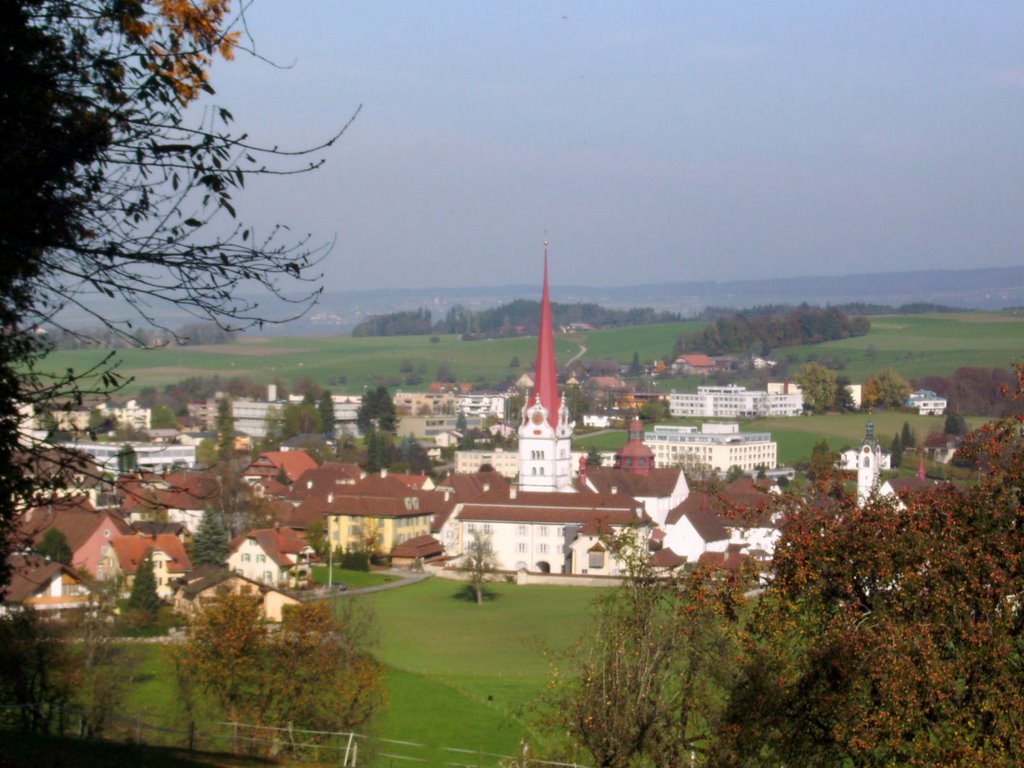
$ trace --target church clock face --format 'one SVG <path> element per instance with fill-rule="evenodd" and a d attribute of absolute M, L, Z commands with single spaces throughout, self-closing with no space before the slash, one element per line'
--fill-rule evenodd
<path fill-rule="evenodd" d="M 532 417 L 533 423 L 539 425 L 543 422 L 544 418 L 542 413 L 538 412 L 535 412 Z"/>

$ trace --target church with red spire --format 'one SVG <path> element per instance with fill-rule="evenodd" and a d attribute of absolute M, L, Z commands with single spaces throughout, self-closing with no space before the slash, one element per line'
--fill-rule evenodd
<path fill-rule="evenodd" d="M 518 431 L 519 443 L 519 489 L 526 491 L 548 491 L 573 492 L 571 458 L 571 440 L 573 431 L 566 406 L 559 394 L 549 290 L 547 241 L 544 244 L 544 268 L 540 323 L 535 368 L 534 386 L 524 406 Z"/>

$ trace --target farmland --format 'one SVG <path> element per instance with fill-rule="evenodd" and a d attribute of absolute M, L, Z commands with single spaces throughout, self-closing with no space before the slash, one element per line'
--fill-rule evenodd
<path fill-rule="evenodd" d="M 303 337 L 244 337 L 229 345 L 122 350 L 117 353 L 120 372 L 131 379 L 124 392 L 131 395 L 148 386 L 162 387 L 190 376 L 248 376 L 260 383 L 308 377 L 337 393 L 361 392 L 364 384 L 378 383 L 400 384 L 411 371 L 421 378 L 421 386 L 432 380 L 442 362 L 458 380 L 496 383 L 531 370 L 536 341 L 531 337 L 463 342 L 452 334 L 438 337 L 418 336 L 354 338 L 347 336 Z M 865 336 L 815 345 L 772 350 L 772 357 L 781 361 L 791 354 L 800 363 L 809 359 L 840 362 L 842 372 L 856 382 L 881 368 L 890 366 L 908 378 L 931 374 L 948 375 L 960 366 L 1003 366 L 1020 357 L 1024 340 L 1024 319 L 998 314 L 962 314 L 951 315 L 873 316 L 871 332 Z M 585 359 L 613 359 L 627 364 L 635 351 L 643 361 L 670 357 L 678 334 L 700 327 L 700 323 L 689 322 L 603 330 L 556 337 L 556 355 L 562 364 L 585 348 Z M 41 366 L 50 371 L 84 370 L 99 362 L 107 354 L 101 350 L 54 351 Z M 692 380 L 660 381 L 659 390 L 694 385 Z"/>

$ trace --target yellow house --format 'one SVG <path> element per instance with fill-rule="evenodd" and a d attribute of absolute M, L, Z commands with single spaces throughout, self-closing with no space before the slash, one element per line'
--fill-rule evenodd
<path fill-rule="evenodd" d="M 398 545 L 407 540 L 430 533 L 432 514 L 425 509 L 420 510 L 420 496 L 412 495 L 396 498 L 340 495 L 333 498 L 326 513 L 329 539 L 332 546 L 347 549 L 364 549 L 371 552 L 389 553 Z"/>

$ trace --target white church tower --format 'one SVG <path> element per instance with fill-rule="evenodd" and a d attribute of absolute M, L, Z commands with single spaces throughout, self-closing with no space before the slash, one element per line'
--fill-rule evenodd
<path fill-rule="evenodd" d="M 877 491 L 880 477 L 880 463 L 882 458 L 880 446 L 875 438 L 873 422 L 867 421 L 866 432 L 864 441 L 858 457 L 857 472 L 857 503 L 861 507 L 872 494 Z"/>
<path fill-rule="evenodd" d="M 553 329 L 549 296 L 547 246 L 545 241 L 543 291 L 534 383 L 532 391 L 524 407 L 518 432 L 519 440 L 519 489 L 525 491 L 573 491 L 571 469 L 571 439 L 573 432 L 568 415 L 568 410 L 558 393 L 557 371 L 553 345 Z"/>

